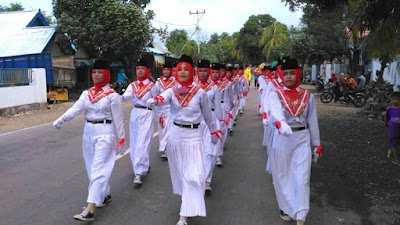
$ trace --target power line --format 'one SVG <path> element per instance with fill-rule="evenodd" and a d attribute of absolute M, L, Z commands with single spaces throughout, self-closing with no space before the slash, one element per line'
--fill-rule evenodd
<path fill-rule="evenodd" d="M 196 10 L 196 12 L 191 13 L 193 12 L 189 11 L 190 15 L 195 14 L 196 14 L 197 18 L 197 21 L 195 33 L 197 30 L 197 34 L 198 50 L 198 55 L 200 52 L 200 44 L 199 37 L 200 31 L 199 22 L 204 15 L 205 14 L 205 10 L 202 11 L 204 12 L 198 12 L 200 11 Z M 199 19 L 199 14 L 203 14 L 202 15 Z"/>
<path fill-rule="evenodd" d="M 188 25 L 176 24 L 172 23 L 164 22 L 157 20 L 153 19 L 153 21 L 154 21 L 165 24 L 177 26 L 194 26 L 197 24 L 186 24 Z"/>

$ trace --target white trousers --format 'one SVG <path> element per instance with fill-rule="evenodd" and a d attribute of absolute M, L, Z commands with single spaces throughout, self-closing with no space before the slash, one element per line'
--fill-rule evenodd
<path fill-rule="evenodd" d="M 166 150 L 167 141 L 169 134 L 169 130 L 172 123 L 172 121 L 170 117 L 170 105 L 165 105 L 161 106 L 158 106 L 157 111 L 158 123 L 158 127 L 159 147 L 159 151 L 163 151 Z"/>
<path fill-rule="evenodd" d="M 311 158 L 310 135 L 309 130 L 304 130 L 300 131 L 294 132 L 289 136 L 282 135 L 275 131 L 272 145 L 271 156 L 271 168 L 276 195 L 279 207 L 293 219 L 305 221 L 309 211 L 310 191 Z"/>
<path fill-rule="evenodd" d="M 112 173 L 115 162 L 116 150 L 116 138 L 114 132 L 114 124 L 97 124 L 85 123 L 82 145 L 83 149 L 83 155 L 88 176 L 89 182 L 87 202 L 99 204 L 103 202 L 105 197 L 110 193 L 110 189 L 109 180 Z"/>
<path fill-rule="evenodd" d="M 152 110 L 138 108 L 134 107 L 131 112 L 130 125 L 130 157 L 132 162 L 134 174 L 137 175 L 146 175 L 148 171 L 150 164 L 150 157 L 149 157 L 151 145 L 153 137 L 154 128 L 153 123 L 154 114 Z"/>
<path fill-rule="evenodd" d="M 206 176 L 205 167 L 205 156 L 202 133 L 201 129 L 181 128 L 172 124 L 169 139 L 167 145 L 167 149 L 168 161 L 174 194 L 182 195 L 182 202 L 179 215 L 189 217 L 202 216 L 206 216 L 206 210 L 204 197 Z"/>

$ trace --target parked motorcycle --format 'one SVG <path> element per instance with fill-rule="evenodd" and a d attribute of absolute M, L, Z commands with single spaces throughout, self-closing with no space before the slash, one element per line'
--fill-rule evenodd
<path fill-rule="evenodd" d="M 127 88 L 130 83 L 128 79 L 126 79 L 124 83 L 119 83 L 121 82 L 116 83 L 114 89 L 117 93 L 121 95 L 125 92 Z"/>
<path fill-rule="evenodd" d="M 316 83 L 316 89 L 319 93 L 320 92 L 324 90 L 324 81 L 322 76 L 318 76 Z"/>
<path fill-rule="evenodd" d="M 366 94 L 364 89 L 356 90 L 348 90 L 344 92 L 343 93 L 340 89 L 340 82 L 336 82 L 336 83 L 331 85 L 328 90 L 325 90 L 320 96 L 320 98 L 321 102 L 325 103 L 329 103 L 333 100 L 337 101 L 340 100 L 342 104 L 347 105 L 348 103 L 352 103 L 356 107 L 363 107 L 366 103 L 368 98 Z"/>

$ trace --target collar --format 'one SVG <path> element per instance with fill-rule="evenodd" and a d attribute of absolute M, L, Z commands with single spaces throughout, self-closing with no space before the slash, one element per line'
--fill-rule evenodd
<path fill-rule="evenodd" d="M 178 88 L 185 87 L 183 86 L 179 83 L 178 82 L 176 87 Z M 195 86 L 197 85 L 193 82 L 192 84 L 187 87 L 189 88 L 193 88 L 191 87 Z"/>
<path fill-rule="evenodd" d="M 138 80 L 136 80 L 137 84 L 140 84 L 138 83 L 143 82 L 144 86 L 145 85 L 149 82 L 149 80 L 147 77 L 146 79 L 142 81 Z"/>
<path fill-rule="evenodd" d="M 105 91 L 109 89 L 110 88 L 109 84 L 107 84 L 101 88 L 103 89 L 101 90 Z"/>
<path fill-rule="evenodd" d="M 290 89 L 285 86 L 283 86 L 283 90 L 285 91 L 289 91 L 292 89 Z M 300 86 L 296 88 L 296 91 L 299 92 L 300 90 Z"/>

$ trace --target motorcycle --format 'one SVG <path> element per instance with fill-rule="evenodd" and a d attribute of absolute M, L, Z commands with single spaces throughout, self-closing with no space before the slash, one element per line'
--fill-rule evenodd
<path fill-rule="evenodd" d="M 322 76 L 318 76 L 316 83 L 316 89 L 318 92 L 322 92 L 320 91 L 324 90 L 324 81 Z"/>
<path fill-rule="evenodd" d="M 335 82 L 337 83 L 331 85 L 328 90 L 324 91 L 320 96 L 321 103 L 322 102 L 326 104 L 329 103 L 333 100 L 337 101 L 340 100 L 343 105 L 346 105 L 351 102 L 356 107 L 363 107 L 367 102 L 368 97 L 367 96 L 364 89 L 356 90 L 348 90 L 344 92 L 343 93 L 340 89 L 341 83 L 339 82 Z"/>
<path fill-rule="evenodd" d="M 126 90 L 130 82 L 129 82 L 127 78 L 124 83 L 118 82 L 115 84 L 114 90 L 119 94 L 122 95 Z"/>

